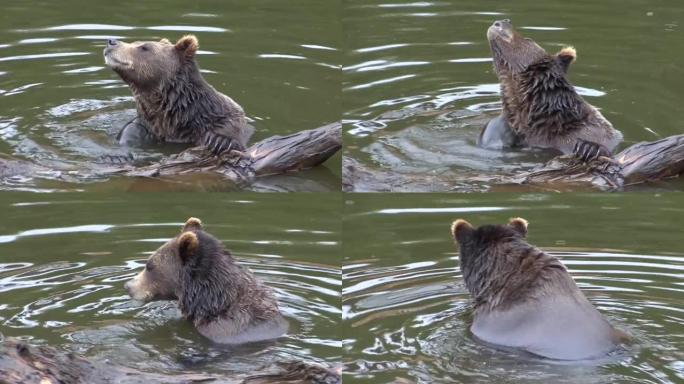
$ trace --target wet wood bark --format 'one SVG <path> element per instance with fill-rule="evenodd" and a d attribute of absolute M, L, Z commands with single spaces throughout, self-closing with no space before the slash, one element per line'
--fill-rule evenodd
<path fill-rule="evenodd" d="M 153 177 L 178 175 L 196 172 L 217 172 L 240 185 L 251 184 L 257 177 L 294 172 L 314 167 L 324 162 L 342 148 L 341 123 L 337 122 L 314 129 L 301 131 L 287 136 L 272 136 L 256 143 L 245 150 L 242 154 L 233 152 L 215 156 L 201 148 L 191 148 L 179 154 L 155 163 L 141 167 L 127 167 L 115 170 L 110 170 L 109 173 L 131 176 L 140 176 Z"/>
<path fill-rule="evenodd" d="M 531 170 L 516 175 L 498 176 L 487 176 L 469 180 L 484 183 L 499 190 L 505 185 L 530 185 L 548 190 L 564 190 L 582 188 L 597 188 L 603 190 L 621 190 L 629 186 L 676 177 L 684 172 L 684 135 L 676 135 L 651 142 L 640 142 L 629 147 L 615 155 L 613 160 L 601 159 L 586 163 L 569 156 L 558 156 L 547 163 Z M 452 187 L 447 180 L 439 180 L 439 176 L 427 175 L 406 175 L 386 170 L 369 169 L 356 160 L 345 158 L 343 162 L 343 190 L 349 192 L 382 191 L 449 191 Z"/>
<path fill-rule="evenodd" d="M 31 346 L 22 341 L 10 339 L 0 342 L 0 383 L 63 384 L 81 383 L 96 384 L 102 383 L 145 384 L 214 383 L 233 384 L 309 383 L 318 384 L 341 384 L 341 370 L 329 369 L 316 364 L 309 364 L 301 362 L 282 363 L 263 368 L 258 375 L 239 375 L 228 377 L 212 374 L 194 373 L 168 374 L 146 372 L 103 362 L 91 361 L 71 353 L 61 352 L 50 346 Z"/>
<path fill-rule="evenodd" d="M 614 156 L 615 163 L 601 159 L 586 163 L 581 162 L 571 157 L 561 156 L 534 170 L 501 180 L 502 183 L 529 184 L 572 184 L 576 185 L 585 184 L 607 190 L 620 190 L 627 186 L 675 177 L 684 172 L 684 135 L 676 135 L 651 142 L 640 142 L 625 149 Z"/>

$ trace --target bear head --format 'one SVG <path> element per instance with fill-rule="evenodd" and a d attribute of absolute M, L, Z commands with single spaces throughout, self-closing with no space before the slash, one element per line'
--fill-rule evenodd
<path fill-rule="evenodd" d="M 572 47 L 566 47 L 553 56 L 550 55 L 532 39 L 524 37 L 514 30 L 510 20 L 506 19 L 494 22 L 487 31 L 487 35 L 492 53 L 495 71 L 499 77 L 507 75 L 512 75 L 526 71 L 531 66 L 543 62 L 549 62 L 556 65 L 549 66 L 550 69 L 559 69 L 562 73 L 566 73 L 570 64 L 576 60 L 576 50 Z"/>
<path fill-rule="evenodd" d="M 507 224 L 495 225 L 485 225 L 475 228 L 465 220 L 461 219 L 454 221 L 451 227 L 452 238 L 459 244 L 459 252 L 460 268 L 463 273 L 466 283 L 470 289 L 477 289 L 475 285 L 483 284 L 481 277 L 489 272 L 497 257 L 504 257 L 511 248 L 526 242 L 527 229 L 528 223 L 524 218 L 511 218 Z"/>
<path fill-rule="evenodd" d="M 194 66 L 194 57 L 199 47 L 197 38 L 191 34 L 181 37 L 174 45 L 166 39 L 158 41 L 138 41 L 131 43 L 109 39 L 104 50 L 105 63 L 113 70 L 130 86 L 142 91 L 156 88 L 161 84 L 175 77 L 179 71 L 190 63 Z"/>
<path fill-rule="evenodd" d="M 184 279 L 185 269 L 196 267 L 200 264 L 205 268 L 211 268 L 210 264 L 215 255 L 220 254 L 223 258 L 223 249 L 220 241 L 203 231 L 201 221 L 195 218 L 189 218 L 184 225 L 180 234 L 167 242 L 159 248 L 149 257 L 143 270 L 131 280 L 125 283 L 124 287 L 132 298 L 136 300 L 146 302 L 158 300 L 170 300 L 179 299 L 185 284 Z"/>

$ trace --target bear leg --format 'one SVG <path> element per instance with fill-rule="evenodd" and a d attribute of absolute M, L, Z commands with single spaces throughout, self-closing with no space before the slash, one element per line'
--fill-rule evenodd
<path fill-rule="evenodd" d="M 515 133 L 506 120 L 503 115 L 500 115 L 494 119 L 490 120 L 481 132 L 478 138 L 477 145 L 480 147 L 488 149 L 499 149 L 516 147 L 521 146 L 523 141 L 522 137 Z"/>
<path fill-rule="evenodd" d="M 151 133 L 142 120 L 138 117 L 137 117 L 125 124 L 117 136 L 117 140 L 121 146 L 127 146 L 138 147 L 158 142 L 155 136 Z"/>

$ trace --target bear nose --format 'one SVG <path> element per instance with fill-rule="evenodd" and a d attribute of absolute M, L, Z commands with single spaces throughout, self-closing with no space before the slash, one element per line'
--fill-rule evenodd
<path fill-rule="evenodd" d="M 119 42 L 115 39 L 108 39 L 107 42 L 107 46 L 111 47 L 112 46 L 116 46 L 118 43 Z"/>

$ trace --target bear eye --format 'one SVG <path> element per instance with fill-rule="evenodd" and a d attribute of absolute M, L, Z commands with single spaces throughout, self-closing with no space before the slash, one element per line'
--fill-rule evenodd
<path fill-rule="evenodd" d="M 149 49 L 150 48 L 146 45 L 142 45 L 138 47 L 140 48 L 138 49 L 141 49 L 143 51 L 148 51 Z"/>
<path fill-rule="evenodd" d="M 147 264 L 146 262 L 146 267 L 145 267 L 148 272 L 152 271 L 154 268 L 153 264 L 148 262 Z"/>

